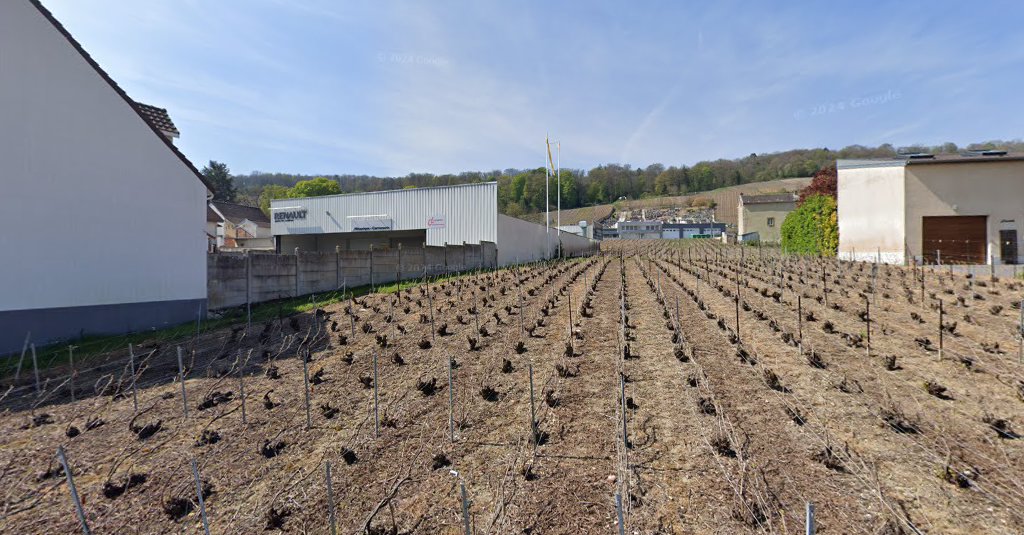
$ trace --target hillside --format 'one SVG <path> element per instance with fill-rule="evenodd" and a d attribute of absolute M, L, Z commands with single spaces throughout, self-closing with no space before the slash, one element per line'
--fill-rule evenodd
<path fill-rule="evenodd" d="M 823 167 L 833 165 L 837 159 L 894 157 L 900 152 L 952 153 L 961 150 L 956 144 L 949 143 L 934 147 L 914 146 L 897 148 L 885 143 L 877 147 L 853 145 L 836 150 L 826 148 L 796 149 L 771 153 L 753 153 L 739 158 L 698 161 L 692 165 L 666 165 L 658 163 L 642 166 L 614 163 L 603 164 L 589 169 L 561 168 L 562 205 L 565 210 L 607 205 L 622 197 L 633 199 L 655 196 L 691 196 L 696 192 L 714 191 L 727 187 L 752 188 L 737 191 L 765 191 L 759 184 L 812 175 Z M 545 191 L 553 198 L 557 187 L 553 180 L 547 183 L 545 169 L 541 167 L 529 169 L 511 168 L 443 174 L 411 173 L 402 177 L 383 177 L 360 175 L 328 174 L 322 176 L 338 183 L 340 193 L 350 193 L 463 184 L 490 181 L 498 182 L 498 211 L 508 215 L 543 222 L 543 216 L 524 216 L 545 210 Z M 240 200 L 255 204 L 262 194 L 320 176 L 285 173 L 256 172 L 233 176 Z M 1021 141 L 992 141 L 967 146 L 973 148 L 1020 150 L 1024 145 Z M 723 220 L 735 223 L 735 216 L 728 208 Z M 732 196 L 724 196 L 718 206 L 735 202 Z M 585 211 L 577 220 L 588 219 L 590 213 Z"/>
<path fill-rule="evenodd" d="M 576 224 L 580 221 L 586 221 L 591 224 L 596 221 L 599 221 L 612 215 L 614 208 L 612 204 L 603 204 L 601 205 L 570 209 L 563 209 L 561 212 L 561 221 L 563 226 Z M 545 220 L 543 212 L 520 215 L 520 218 L 532 222 L 539 224 L 544 224 Z M 556 211 L 552 210 L 550 214 L 550 223 L 555 226 L 557 217 Z"/>
<path fill-rule="evenodd" d="M 692 193 L 687 195 L 652 197 L 637 200 L 621 201 L 614 204 L 605 204 L 581 208 L 562 210 L 561 220 L 563 225 L 575 224 L 582 219 L 592 223 L 612 215 L 613 210 L 678 207 L 688 206 L 693 200 L 700 198 L 710 199 L 716 203 L 716 217 L 718 221 L 733 225 L 738 223 L 737 207 L 739 194 L 753 194 L 798 191 L 810 183 L 811 177 L 783 179 L 731 186 L 710 191 Z M 522 219 L 540 224 L 544 224 L 544 212 L 520 215 Z M 555 223 L 556 215 L 552 210 L 550 218 L 553 225 Z"/>
<path fill-rule="evenodd" d="M 712 191 L 696 193 L 687 195 L 651 198 L 621 202 L 622 208 L 633 209 L 670 207 L 675 206 L 686 206 L 695 199 L 702 198 L 708 198 L 715 202 L 716 220 L 733 225 L 738 224 L 738 202 L 740 193 L 749 194 L 773 193 L 789 191 L 798 191 L 810 183 L 812 177 L 801 177 L 746 184 L 717 189 Z"/>

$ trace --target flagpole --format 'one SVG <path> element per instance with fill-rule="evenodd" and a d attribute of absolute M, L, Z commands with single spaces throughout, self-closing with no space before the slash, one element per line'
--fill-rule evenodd
<path fill-rule="evenodd" d="M 556 225 L 559 247 L 559 259 L 562 256 L 560 226 L 561 228 L 560 217 L 560 198 L 561 194 L 560 177 L 560 140 L 556 144 L 556 167 L 556 179 L 558 192 L 557 193 L 557 216 Z"/>
<path fill-rule="evenodd" d="M 548 161 L 549 154 L 548 137 L 547 134 L 545 139 L 546 145 L 546 150 L 544 166 L 546 175 L 545 182 L 545 218 L 546 238 L 545 242 L 546 248 L 545 255 L 545 259 L 550 259 L 550 234 L 549 230 L 550 224 L 549 195 L 549 187 L 550 169 Z"/>

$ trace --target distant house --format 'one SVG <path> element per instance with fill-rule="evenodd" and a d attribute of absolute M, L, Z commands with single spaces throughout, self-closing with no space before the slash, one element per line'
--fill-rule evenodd
<path fill-rule="evenodd" d="M 1016 264 L 1020 262 L 1020 237 L 1024 222 L 1024 154 L 1008 154 L 1002 151 L 980 151 L 971 153 L 942 155 L 918 154 L 884 160 L 838 160 L 838 192 L 839 256 L 843 258 L 901 264 L 910 262 L 976 264 Z"/>
<path fill-rule="evenodd" d="M 740 194 L 738 205 L 738 226 L 737 230 L 738 238 L 742 241 L 758 241 L 772 243 L 777 243 L 781 241 L 781 226 L 786 216 L 796 208 L 797 195 L 793 193 L 781 193 L 779 194 L 753 195 Z"/>
<path fill-rule="evenodd" d="M 264 214 L 260 208 L 256 207 L 219 201 L 213 201 L 208 204 L 207 217 L 207 234 L 215 237 L 215 249 L 225 251 L 274 250 L 275 246 L 269 217 Z"/>
<path fill-rule="evenodd" d="M 576 225 L 564 225 L 556 228 L 562 232 L 565 232 L 592 239 L 594 238 L 594 227 L 585 220 L 581 220 Z"/>
<path fill-rule="evenodd" d="M 0 4 L 0 160 L 4 164 L 0 246 L 5 252 L 0 291 L 0 353 L 20 349 L 28 331 L 36 345 L 92 334 L 110 334 L 145 330 L 187 322 L 204 313 L 206 301 L 206 241 L 203 216 L 212 186 L 171 142 L 177 131 L 166 115 L 131 99 L 37 0 L 3 0 Z"/>
<path fill-rule="evenodd" d="M 689 239 L 701 237 L 719 238 L 726 230 L 726 225 L 723 223 L 664 223 L 662 229 L 662 239 Z"/>
<path fill-rule="evenodd" d="M 660 239 L 661 237 L 663 223 L 659 220 L 624 220 L 617 223 L 619 239 Z"/>

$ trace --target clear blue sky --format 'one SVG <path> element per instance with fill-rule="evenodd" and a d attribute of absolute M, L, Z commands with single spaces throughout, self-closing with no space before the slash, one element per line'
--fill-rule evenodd
<path fill-rule="evenodd" d="M 956 142 L 1021 138 L 1024 127 L 1024 2 L 771 2 L 659 2 L 593 1 L 581 2 L 250 0 L 42 0 L 134 99 L 167 108 L 182 133 L 177 145 L 199 166 L 211 158 L 226 162 L 235 174 L 262 171 L 396 175 L 541 166 L 545 131 L 562 141 L 562 165 L 577 168 L 608 162 L 686 164 L 701 160 L 805 147 Z"/>

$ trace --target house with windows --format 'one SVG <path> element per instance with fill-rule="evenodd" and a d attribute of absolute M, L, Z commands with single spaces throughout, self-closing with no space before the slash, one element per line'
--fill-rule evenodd
<path fill-rule="evenodd" d="M 663 222 L 659 220 L 642 220 L 627 220 L 619 221 L 617 225 L 619 239 L 661 239 Z"/>
<path fill-rule="evenodd" d="M 787 215 L 796 208 L 797 195 L 793 193 L 780 193 L 776 194 L 750 195 L 740 194 L 738 204 L 738 215 L 737 236 L 740 241 L 758 241 L 770 243 L 777 243 L 781 241 L 781 226 Z"/>
<path fill-rule="evenodd" d="M 209 203 L 207 214 L 207 234 L 214 238 L 214 251 L 241 252 L 252 250 L 263 250 L 274 251 L 275 245 L 269 217 L 258 207 L 243 205 L 221 201 L 213 201 Z"/>
<path fill-rule="evenodd" d="M 915 263 L 936 264 L 1016 264 L 1020 262 L 1021 233 L 1024 228 L 1024 153 L 1013 154 L 1002 151 L 977 151 L 958 154 L 913 154 L 885 160 L 838 160 L 837 165 L 838 176 L 837 203 L 840 258 L 901 264 Z"/>
<path fill-rule="evenodd" d="M 662 239 L 683 239 L 706 238 L 720 238 L 722 234 L 726 231 L 726 227 L 725 223 L 708 222 L 703 223 L 664 223 L 662 227 Z"/>
<path fill-rule="evenodd" d="M 0 225 L 9 231 L 0 234 L 0 247 L 7 252 L 0 283 L 0 354 L 20 350 L 27 336 L 36 346 L 88 336 L 147 330 L 193 321 L 206 312 L 206 236 L 203 217 L 212 187 L 172 142 L 178 131 L 162 109 L 137 103 L 115 82 L 38 0 L 3 0 L 0 4 L 0 158 L 3 163 L 4 194 L 0 200 Z"/>

